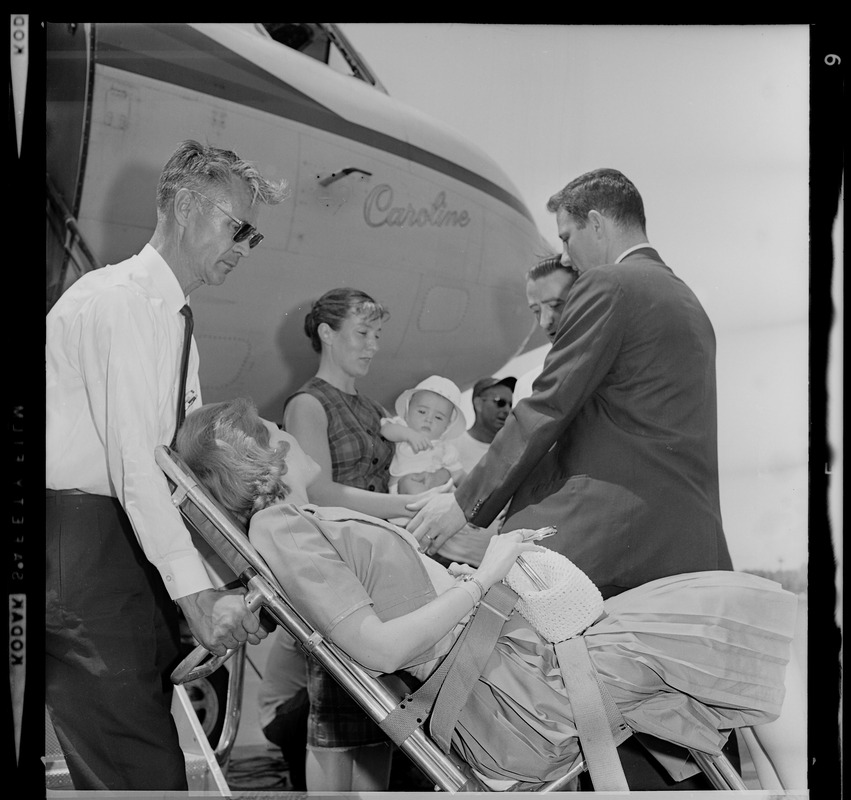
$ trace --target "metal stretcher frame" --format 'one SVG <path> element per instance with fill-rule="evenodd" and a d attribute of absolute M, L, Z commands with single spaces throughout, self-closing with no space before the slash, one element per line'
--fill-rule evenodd
<path fill-rule="evenodd" d="M 155 460 L 170 482 L 172 499 L 197 544 L 206 544 L 247 589 L 246 602 L 255 613 L 265 610 L 346 689 L 372 720 L 379 724 L 398 706 L 401 697 L 380 680 L 369 674 L 331 641 L 321 636 L 289 602 L 285 591 L 235 520 L 213 499 L 178 455 L 162 444 L 155 449 Z M 470 767 L 453 753 L 445 754 L 421 727 L 417 727 L 399 746 L 427 777 L 434 781 L 437 789 L 454 793 L 462 791 L 492 791 L 491 787 L 479 780 Z M 691 750 L 692 756 L 717 790 L 747 790 L 746 786 L 725 755 L 712 756 Z M 212 657 L 202 664 L 211 654 L 200 645 L 177 667 L 172 676 L 173 683 L 181 683 L 210 674 L 233 655 L 233 651 L 222 657 Z M 507 791 L 521 790 L 551 792 L 563 789 L 587 768 L 581 756 L 561 777 L 544 784 L 513 784 Z"/>

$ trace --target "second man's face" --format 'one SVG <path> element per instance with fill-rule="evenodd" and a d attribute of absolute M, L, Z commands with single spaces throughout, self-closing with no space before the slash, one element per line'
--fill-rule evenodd
<path fill-rule="evenodd" d="M 527 300 L 530 308 L 535 315 L 539 325 L 546 333 L 550 341 L 554 340 L 568 292 L 576 279 L 576 273 L 563 269 L 556 270 L 536 280 L 527 281 L 526 290 Z"/>

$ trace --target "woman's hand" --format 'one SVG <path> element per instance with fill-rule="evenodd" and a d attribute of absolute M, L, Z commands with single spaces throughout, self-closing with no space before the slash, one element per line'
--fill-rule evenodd
<path fill-rule="evenodd" d="M 524 552 L 537 551 L 545 549 L 531 542 L 523 542 L 524 534 L 529 531 L 518 530 L 492 536 L 480 566 L 477 571 L 476 576 L 486 590 L 506 575 L 520 554 Z"/>
<path fill-rule="evenodd" d="M 465 563 L 453 562 L 447 567 L 447 570 L 452 577 L 459 577 L 463 575 L 470 575 L 476 573 L 476 569 L 469 564 Z"/>

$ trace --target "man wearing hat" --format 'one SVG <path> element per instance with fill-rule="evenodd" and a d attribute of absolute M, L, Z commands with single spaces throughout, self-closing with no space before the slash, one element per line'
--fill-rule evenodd
<path fill-rule="evenodd" d="M 474 384 L 472 392 L 472 403 L 475 414 L 474 424 L 453 441 L 465 473 L 469 473 L 484 455 L 498 432 L 503 426 L 511 410 L 516 379 L 512 377 L 497 378 L 487 377 L 481 379 Z M 432 557 L 447 566 L 452 562 L 465 563 L 477 567 L 480 563 L 491 537 L 497 533 L 504 519 L 504 512 L 486 527 L 467 525 L 460 534 L 448 540 Z"/>
<path fill-rule="evenodd" d="M 516 385 L 516 378 L 512 377 L 499 378 L 485 377 L 475 383 L 472 392 L 472 402 L 475 414 L 474 424 L 454 441 L 459 451 L 464 469 L 468 473 L 474 467 L 485 453 L 499 430 L 503 427 L 512 407 L 514 389 Z"/>

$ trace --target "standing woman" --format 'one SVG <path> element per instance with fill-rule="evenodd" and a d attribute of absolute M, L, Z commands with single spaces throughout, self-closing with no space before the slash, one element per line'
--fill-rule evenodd
<path fill-rule="evenodd" d="M 389 316 L 387 310 L 370 296 L 356 289 L 342 288 L 329 291 L 315 302 L 305 319 L 305 332 L 321 359 L 316 374 L 288 399 L 284 408 L 284 429 L 294 436 L 301 446 L 321 467 L 322 475 L 311 491 L 311 501 L 318 505 L 344 507 L 386 519 L 412 516 L 405 506 L 412 497 L 388 494 L 389 469 L 394 446 L 380 435 L 380 420 L 390 415 L 380 404 L 358 392 L 356 382 L 368 374 L 371 363 L 379 348 L 378 343 L 383 323 Z"/>
<path fill-rule="evenodd" d="M 394 447 L 380 435 L 380 418 L 390 416 L 380 404 L 357 391 L 356 382 L 367 374 L 377 349 L 382 325 L 389 315 L 385 308 L 366 293 L 348 287 L 330 290 L 315 302 L 305 319 L 305 332 L 321 359 L 316 374 L 285 402 L 283 426 L 322 469 L 311 487 L 309 500 L 319 506 L 343 507 L 385 519 L 412 516 L 405 506 L 416 496 L 388 494 L 389 467 Z M 388 788 L 392 750 L 388 739 L 343 689 L 312 659 L 308 659 L 308 692 L 311 702 L 306 769 L 307 786 L 310 791 L 379 791 Z"/>

